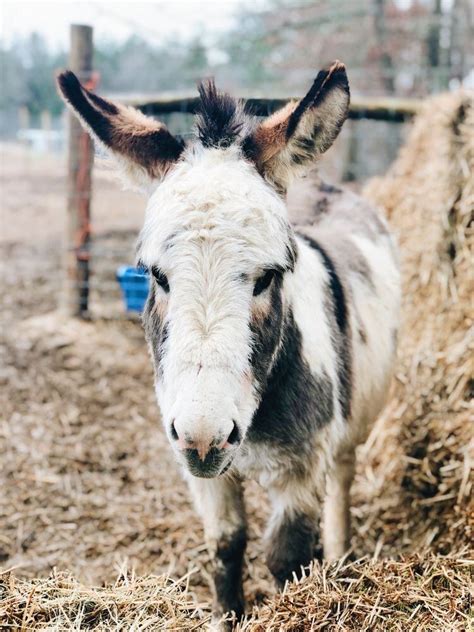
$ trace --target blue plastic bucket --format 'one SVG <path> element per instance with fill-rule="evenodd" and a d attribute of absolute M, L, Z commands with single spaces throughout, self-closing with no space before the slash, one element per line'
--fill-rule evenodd
<path fill-rule="evenodd" d="M 119 267 L 117 271 L 117 279 L 121 288 L 125 305 L 127 311 L 134 311 L 139 312 L 143 311 L 144 306 L 146 302 L 149 290 L 149 277 L 147 272 L 143 269 L 125 265 Z"/>

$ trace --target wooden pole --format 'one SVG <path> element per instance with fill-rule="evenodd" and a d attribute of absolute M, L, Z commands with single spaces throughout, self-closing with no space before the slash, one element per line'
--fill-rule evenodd
<path fill-rule="evenodd" d="M 66 263 L 65 309 L 69 315 L 83 317 L 87 316 L 89 299 L 89 266 L 91 230 L 90 226 L 91 176 L 93 160 L 93 143 L 76 118 L 69 112 L 68 198 L 66 238 L 67 242 Z M 70 31 L 70 46 L 69 67 L 78 77 L 83 84 L 89 86 L 92 80 L 93 38 L 93 31 L 91 26 L 73 24 Z"/>

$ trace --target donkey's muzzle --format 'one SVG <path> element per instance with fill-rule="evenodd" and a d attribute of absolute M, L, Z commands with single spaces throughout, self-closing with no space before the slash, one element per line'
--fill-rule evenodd
<path fill-rule="evenodd" d="M 205 478 L 211 478 L 217 476 L 227 469 L 226 467 L 229 455 L 228 450 L 212 447 L 207 453 L 204 459 L 202 459 L 197 449 L 187 449 L 183 451 L 186 463 L 190 472 L 193 476 Z"/>
<path fill-rule="evenodd" d="M 206 435 L 202 433 L 194 438 L 186 433 L 183 436 L 178 433 L 174 420 L 170 429 L 170 436 L 181 453 L 189 470 L 194 476 L 203 477 L 214 477 L 226 471 L 232 459 L 232 455 L 241 441 L 241 434 L 235 421 L 232 421 L 232 430 L 227 436 L 220 434 L 218 436 Z"/>

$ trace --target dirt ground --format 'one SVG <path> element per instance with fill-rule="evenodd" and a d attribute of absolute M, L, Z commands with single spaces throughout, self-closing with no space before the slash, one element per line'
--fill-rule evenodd
<path fill-rule="evenodd" d="M 92 211 L 94 238 L 92 309 L 94 317 L 91 323 L 65 319 L 58 314 L 65 201 L 65 160 L 59 156 L 35 156 L 24 149 L 11 146 L 2 148 L 1 189 L 1 296 L 2 306 L 0 396 L 0 563 L 3 568 L 14 568 L 18 577 L 45 577 L 54 568 L 71 572 L 80 582 L 95 584 L 112 581 L 126 567 L 140 574 L 170 573 L 175 579 L 190 572 L 190 590 L 205 611 L 209 609 L 206 556 L 201 525 L 190 504 L 186 490 L 162 430 L 153 391 L 151 367 L 139 319 L 116 318 L 124 315 L 115 275 L 116 265 L 133 262 L 134 241 L 142 220 L 144 203 L 139 196 L 121 191 L 110 175 L 96 168 Z M 375 431 L 367 446 L 360 450 L 358 471 L 354 493 L 354 554 L 383 556 L 410 550 L 409 538 L 400 537 L 402 521 L 407 534 L 418 521 L 416 515 L 405 517 L 410 484 L 385 486 L 377 474 L 377 458 L 398 436 L 397 425 L 385 423 L 383 436 Z M 264 564 L 263 533 L 267 507 L 263 492 L 249 483 L 247 493 L 250 528 L 246 589 L 250 604 L 274 591 Z M 397 469 L 398 462 L 383 467 Z"/>
<path fill-rule="evenodd" d="M 161 427 L 152 384 L 152 371 L 139 319 L 126 319 L 115 275 L 117 265 L 133 262 L 134 242 L 143 218 L 144 201 L 139 195 L 123 191 L 110 172 L 98 165 L 94 172 L 92 208 L 93 228 L 92 322 L 69 321 L 56 313 L 60 298 L 66 188 L 64 156 L 37 156 L 19 146 L 2 147 L 1 257 L 5 267 L 2 277 L 2 348 L 0 452 L 0 488 L 0 563 L 24 577 L 45 576 L 54 568 L 69 571 L 81 581 L 95 584 L 113 580 L 124 565 L 141 573 L 170 573 L 176 578 L 196 569 L 190 583 L 199 600 L 209 600 L 203 533 Z M 255 485 L 249 483 L 248 510 L 251 520 L 251 540 L 248 551 L 250 601 L 274 590 L 263 561 L 262 537 L 265 523 L 265 498 Z"/>
<path fill-rule="evenodd" d="M 186 487 L 175 464 L 161 426 L 153 391 L 152 371 L 139 319 L 126 319 L 114 273 L 119 264 L 133 262 L 134 241 L 142 220 L 144 203 L 140 196 L 122 191 L 107 170 L 95 169 L 92 210 L 94 237 L 92 311 L 95 317 L 91 323 L 69 320 L 57 314 L 61 285 L 61 264 L 65 200 L 65 164 L 62 156 L 36 156 L 21 147 L 2 147 L 1 193 L 2 327 L 0 454 L 0 563 L 24 577 L 45 576 L 54 568 L 70 570 L 80 581 L 94 584 L 113 580 L 124 565 L 141 573 L 171 573 L 175 578 L 200 568 L 190 579 L 198 599 L 208 599 L 202 528 L 188 500 Z M 261 559 L 262 522 L 253 519 L 250 559 Z M 252 564 L 252 588 L 268 586 L 264 564 Z"/>

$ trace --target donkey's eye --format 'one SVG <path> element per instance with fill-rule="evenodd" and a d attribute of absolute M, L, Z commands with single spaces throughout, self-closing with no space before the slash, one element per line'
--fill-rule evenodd
<path fill-rule="evenodd" d="M 269 287 L 273 280 L 275 276 L 276 272 L 273 270 L 268 270 L 258 278 L 254 286 L 253 293 L 254 296 L 258 296 L 260 294 Z"/>
<path fill-rule="evenodd" d="M 156 281 L 159 286 L 167 293 L 170 291 L 168 280 L 166 276 L 160 269 L 155 266 L 151 269 L 152 274 Z"/>

